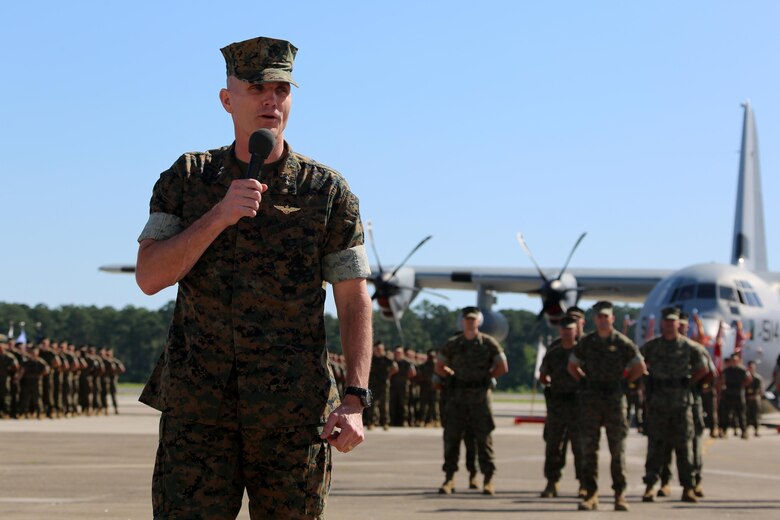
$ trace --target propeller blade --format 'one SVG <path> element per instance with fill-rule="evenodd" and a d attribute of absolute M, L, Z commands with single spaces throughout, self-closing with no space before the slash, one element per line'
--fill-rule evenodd
<path fill-rule="evenodd" d="M 401 344 L 405 346 L 405 342 L 402 328 L 398 311 L 393 304 L 392 299 L 389 303 L 389 307 L 392 313 L 394 323 L 398 332 Z"/>
<path fill-rule="evenodd" d="M 391 275 L 391 278 L 400 270 L 414 253 L 425 243 L 432 238 L 432 235 L 429 235 L 419 242 L 416 247 L 412 249 L 412 250 L 406 257 L 394 270 Z"/>
<path fill-rule="evenodd" d="M 536 268 L 538 273 L 542 279 L 545 283 L 549 283 L 547 278 L 535 260 L 532 254 L 525 241 L 522 233 L 517 233 L 517 239 L 526 254 L 531 260 L 533 264 Z"/>
<path fill-rule="evenodd" d="M 383 273 L 383 269 L 381 263 L 375 244 L 373 236 L 372 227 L 373 227 L 371 221 L 367 221 L 365 225 L 365 229 L 368 235 L 370 245 L 373 251 L 375 257 L 377 261 L 377 265 L 379 269 L 379 275 L 381 276 Z"/>
<path fill-rule="evenodd" d="M 567 259 L 557 277 L 557 279 L 560 279 L 562 275 L 565 271 L 575 251 L 579 245 L 586 235 L 586 232 L 583 232 L 578 239 L 572 249 Z"/>

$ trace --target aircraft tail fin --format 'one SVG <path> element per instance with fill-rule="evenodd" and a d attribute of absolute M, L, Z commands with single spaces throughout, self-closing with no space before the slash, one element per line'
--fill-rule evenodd
<path fill-rule="evenodd" d="M 752 271 L 759 272 L 764 272 L 768 271 L 760 166 L 758 141 L 754 114 L 750 102 L 746 101 L 742 105 L 744 109 L 744 117 L 735 218 L 731 264 L 736 265 L 741 265 Z"/>

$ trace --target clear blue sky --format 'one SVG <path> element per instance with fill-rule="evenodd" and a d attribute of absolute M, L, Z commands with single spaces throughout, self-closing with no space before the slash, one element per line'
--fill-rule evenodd
<path fill-rule="evenodd" d="M 514 237 L 522 230 L 542 266 L 560 266 L 580 232 L 589 232 L 571 264 L 578 267 L 677 268 L 702 261 L 729 261 L 742 118 L 741 101 L 751 99 L 757 118 L 763 173 L 770 269 L 780 269 L 780 208 L 771 202 L 780 198 L 780 30 L 780 3 L 773 1 L 537 1 L 321 2 L 87 1 L 67 3 L 32 0 L 2 4 L 0 130 L 3 205 L 0 217 L 4 253 L 0 259 L 0 301 L 57 306 L 65 304 L 158 307 L 176 295 L 173 289 L 149 298 L 138 290 L 132 277 L 98 273 L 99 264 L 135 262 L 136 239 L 147 218 L 149 197 L 155 180 L 182 152 L 217 147 L 232 142 L 230 119 L 216 97 L 225 80 L 220 46 L 260 35 L 289 39 L 299 48 L 294 74 L 301 88 L 294 91 L 293 111 L 286 135 L 293 148 L 341 171 L 359 196 L 364 219 L 372 221 L 382 261 L 390 266 L 427 234 L 435 236 L 413 259 L 412 264 L 531 267 Z M 537 302 L 520 296 L 501 296 L 498 308 L 537 308 Z M 474 303 L 474 294 L 451 293 L 450 307 Z"/>

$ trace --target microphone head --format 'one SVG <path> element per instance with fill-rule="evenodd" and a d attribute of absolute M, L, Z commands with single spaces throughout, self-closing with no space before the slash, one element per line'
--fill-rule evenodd
<path fill-rule="evenodd" d="M 248 147 L 248 151 L 252 154 L 258 154 L 264 161 L 273 149 L 275 145 L 275 137 L 269 129 L 265 128 L 261 128 L 252 133 L 249 140 Z"/>

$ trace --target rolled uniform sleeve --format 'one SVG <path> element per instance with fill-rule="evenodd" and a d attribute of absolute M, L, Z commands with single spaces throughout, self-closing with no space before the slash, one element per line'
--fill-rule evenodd
<path fill-rule="evenodd" d="M 360 278 L 367 278 L 371 274 L 364 245 L 364 239 L 363 228 L 359 212 L 359 199 L 343 185 L 340 193 L 336 194 L 328 220 L 326 239 L 323 250 L 322 265 L 322 273 L 323 279 L 331 284 L 346 280 Z"/>
<path fill-rule="evenodd" d="M 184 175 L 193 165 L 194 159 L 191 154 L 184 154 L 167 170 L 161 174 L 153 189 L 152 197 L 150 201 L 150 216 L 138 239 L 138 243 L 147 239 L 164 240 L 176 235 L 182 231 L 182 205 L 183 179 Z"/>

